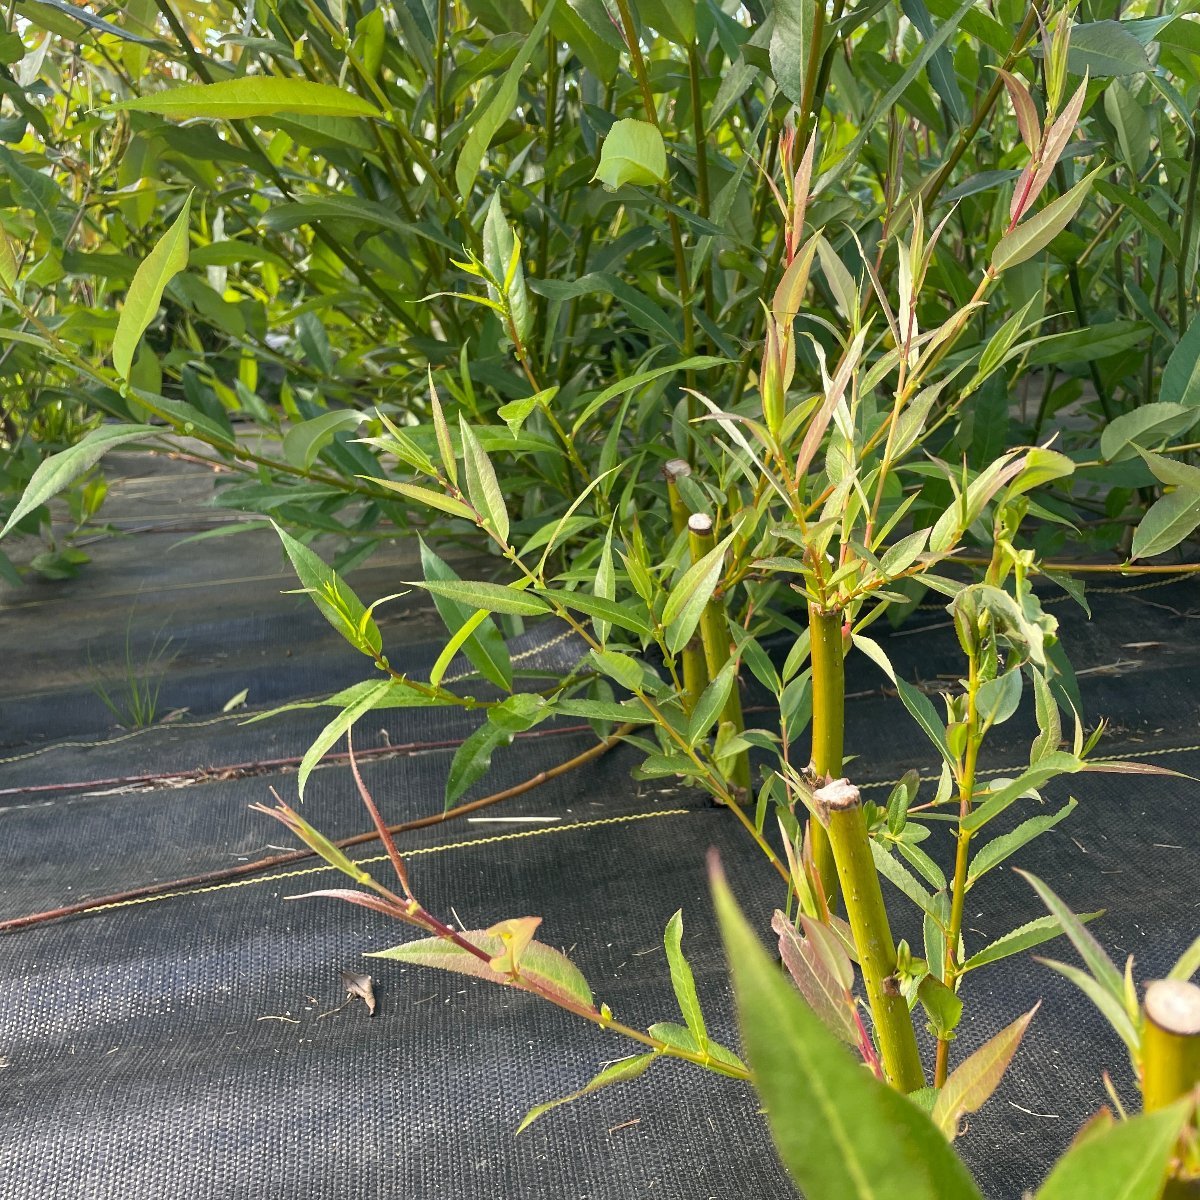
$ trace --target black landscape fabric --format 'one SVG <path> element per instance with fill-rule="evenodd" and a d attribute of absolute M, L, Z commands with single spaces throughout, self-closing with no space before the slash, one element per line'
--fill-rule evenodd
<path fill-rule="evenodd" d="M 793 1196 L 750 1088 L 662 1062 L 641 1079 L 554 1111 L 518 1137 L 514 1129 L 530 1106 L 571 1092 L 632 1047 L 522 993 L 361 955 L 407 938 L 382 917 L 328 900 L 286 898 L 340 882 L 315 859 L 243 879 L 0 934 L 0 1197 L 358 1200 L 362 1197 L 715 1200 Z M 329 715 L 315 708 L 248 725 L 246 715 L 368 677 L 370 670 L 298 596 L 267 533 L 208 540 L 167 553 L 188 523 L 210 519 L 207 473 L 175 464 L 165 477 L 131 459 L 114 501 L 140 533 L 95 547 L 96 562 L 76 581 L 3 593 L 4 687 L 0 748 L 0 919 L 262 857 L 292 846 L 281 828 L 247 808 L 276 789 L 295 801 L 294 763 Z M 729 986 L 703 874 L 707 849 L 718 847 L 740 901 L 765 935 L 779 888 L 731 816 L 684 788 L 630 779 L 635 754 L 624 747 L 498 807 L 402 838 L 414 885 L 427 907 L 472 929 L 512 916 L 542 915 L 541 938 L 570 951 L 600 999 L 630 1025 L 677 1019 L 661 937 L 668 918 L 682 907 L 687 950 L 714 1035 L 736 1046 Z M 1046 878 L 1077 911 L 1108 910 L 1092 927 L 1119 963 L 1132 953 L 1140 981 L 1160 976 L 1197 933 L 1200 873 L 1193 780 L 1088 773 L 1049 791 L 1048 806 L 1078 798 L 1077 811 L 1012 861 Z M 958 1142 L 990 1200 L 1020 1200 L 1105 1097 L 1104 1069 L 1129 1101 L 1134 1098 L 1124 1047 L 1078 992 L 1028 956 L 967 976 L 960 1057 L 1040 1000 L 1044 1003 L 1004 1085 Z M 1066 600 L 1054 603 L 1091 720 L 1110 720 L 1103 751 L 1200 776 L 1200 585 L 1113 580 L 1091 590 L 1092 621 Z M 391 822 L 437 812 L 453 748 L 474 726 L 469 714 L 390 709 L 359 726 L 365 779 Z M 848 681 L 851 772 L 875 799 L 909 766 L 932 767 L 920 734 L 860 656 Z M 130 610 L 135 660 L 157 634 L 170 639 L 157 715 L 175 719 L 132 734 L 115 729 L 88 676 L 123 654 Z M 1005 864 L 970 893 L 966 937 L 974 947 L 1042 913 L 1032 891 Z M 898 670 L 912 680 L 950 679 L 959 666 L 948 618 L 934 606 L 885 642 Z M 505 749 L 472 797 L 520 782 L 596 744 L 589 731 L 554 727 Z M 357 833 L 367 824 L 344 764 L 314 772 L 301 811 L 332 837 Z M 407 596 L 385 610 L 384 635 L 392 660 L 426 670 L 439 649 L 430 610 Z M 353 580 L 371 598 L 416 575 L 411 550 L 395 546 Z M 1020 766 L 1033 730 L 1015 720 L 990 745 L 988 770 Z M 519 643 L 527 664 L 566 661 L 571 651 L 548 627 L 533 627 Z M 347 999 L 341 971 L 372 974 L 379 1012 Z M 921 945 L 917 912 L 898 899 L 897 934 Z M 384 874 L 377 843 L 356 852 Z M 244 688 L 247 710 L 220 712 Z"/>

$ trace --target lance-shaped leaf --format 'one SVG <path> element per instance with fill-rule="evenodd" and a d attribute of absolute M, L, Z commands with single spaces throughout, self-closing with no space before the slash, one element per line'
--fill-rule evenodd
<path fill-rule="evenodd" d="M 455 180 L 459 194 L 464 200 L 469 197 L 485 155 L 501 125 L 510 118 L 517 105 L 521 77 L 540 45 L 556 6 L 556 0 L 550 0 L 543 6 L 539 17 L 505 73 L 468 117 L 470 127 L 463 141 L 455 171 Z"/>
<path fill-rule="evenodd" d="M 1155 1113 L 1139 1115 L 1113 1124 L 1103 1130 L 1080 1138 L 1056 1165 L 1036 1196 L 1036 1200 L 1151 1200 L 1160 1198 L 1180 1133 L 1192 1106 L 1185 1101 Z"/>
<path fill-rule="evenodd" d="M 963 973 L 995 962 L 1061 936 L 1064 931 L 1062 923 L 1057 917 L 1046 916 L 1027 923 L 1002 936 L 970 957 L 963 965 Z M 1089 913 L 1075 915 L 1082 924 L 1092 921 L 1103 915 L 1104 909 Z"/>
<path fill-rule="evenodd" d="M 488 619 L 479 622 L 461 641 L 461 649 L 473 666 L 487 679 L 506 692 L 512 690 L 512 673 L 511 658 L 500 630 L 492 620 Z M 462 604 L 447 596 L 434 593 L 433 598 L 438 612 L 451 634 L 458 636 L 479 610 L 468 604 Z M 423 539 L 419 539 L 422 568 L 427 581 L 460 581 L 457 573 L 426 545 Z"/>
<path fill-rule="evenodd" d="M 1200 313 L 1193 317 L 1187 330 L 1175 346 L 1163 370 L 1158 399 L 1162 402 L 1168 402 L 1194 406 L 1200 405 Z"/>
<path fill-rule="evenodd" d="M 190 193 L 176 218 L 135 272 L 119 317 L 112 350 L 114 368 L 122 379 L 128 379 L 136 349 L 143 334 L 156 315 L 165 288 L 172 278 L 186 267 L 188 259 L 188 233 L 191 197 Z"/>
<path fill-rule="evenodd" d="M 814 1012 L 834 1034 L 849 1044 L 858 1045 L 859 1035 L 854 1016 L 855 1001 L 851 989 L 854 979 L 853 968 L 846 953 L 833 933 L 801 913 L 803 936 L 794 927 L 783 912 L 776 910 L 772 919 L 772 930 L 778 935 L 780 956 L 793 981 Z"/>
<path fill-rule="evenodd" d="M 932 1121 L 914 1104 L 866 1071 L 814 1014 L 768 956 L 736 904 L 718 866 L 711 867 L 714 900 L 732 971 L 740 1025 L 753 1078 L 764 1102 L 779 1155 L 807 1200 L 878 1200 L 886 1196 L 903 1196 L 905 1200 L 978 1200 L 979 1194 L 967 1171 Z"/>
<path fill-rule="evenodd" d="M 373 618 L 357 596 L 332 567 L 328 566 L 318 555 L 278 526 L 274 526 L 300 582 L 326 620 L 354 647 L 370 657 L 378 656 L 382 648 L 382 636 Z"/>
<path fill-rule="evenodd" d="M 455 517 L 459 517 L 476 523 L 479 517 L 470 505 L 454 497 L 417 485 L 375 477 L 364 477 L 381 486 L 397 493 L 417 503 L 426 505 Z"/>
<path fill-rule="evenodd" d="M 137 97 L 112 105 L 117 110 L 151 112 L 179 119 L 209 118 L 228 120 L 272 116 L 283 113 L 304 115 L 352 117 L 381 115 L 375 106 L 341 87 L 304 80 L 270 76 L 248 76 L 209 84 L 188 84 Z"/>
<path fill-rule="evenodd" d="M 359 696 L 324 727 L 306 751 L 299 766 L 297 778 L 298 795 L 303 799 L 306 784 L 312 771 L 328 751 L 340 740 L 361 716 L 378 706 L 393 687 L 391 679 L 380 679 L 372 687 Z"/>
<path fill-rule="evenodd" d="M 496 983 L 542 994 L 575 1008 L 596 1012 L 590 986 L 575 964 L 558 950 L 535 940 L 529 941 L 521 952 L 518 977 L 498 971 L 490 963 L 502 959 L 506 952 L 505 944 L 499 935 L 482 930 L 465 932 L 460 936 L 488 956 L 486 960 L 441 937 L 409 942 L 369 955 L 419 965 L 434 967 Z"/>
<path fill-rule="evenodd" d="M 1041 129 L 1036 106 L 1027 86 L 1024 82 L 1003 69 L 997 69 L 1013 106 L 1021 136 L 1031 153 L 1035 153 L 1041 143 Z"/>
<path fill-rule="evenodd" d="M 474 506 L 501 541 L 507 543 L 510 526 L 509 517 L 502 492 L 493 465 L 470 426 L 460 418 L 460 427 L 464 456 L 463 460 L 468 493 Z"/>
<path fill-rule="evenodd" d="M 1026 219 L 998 242 L 992 256 L 992 267 L 997 271 L 1005 270 L 1028 260 L 1045 248 L 1071 221 L 1082 206 L 1097 176 L 1107 169 L 1102 166 L 1093 170 L 1069 190 L 1035 215 Z"/>
<path fill-rule="evenodd" d="M 932 1118 L 948 1139 L 953 1140 L 957 1133 L 959 1121 L 966 1114 L 978 1111 L 994 1092 L 1012 1060 L 1030 1022 L 1041 1002 L 993 1037 L 961 1063 L 949 1077 L 937 1097 L 932 1110 Z"/>
<path fill-rule="evenodd" d="M 1123 977 L 1099 942 L 1084 926 L 1082 922 L 1050 887 L 1033 874 L 1018 869 L 1017 874 L 1021 875 L 1034 889 L 1044 904 L 1061 923 L 1065 932 L 1085 963 L 1092 977 L 1123 1006 L 1125 1001 Z"/>
<path fill-rule="evenodd" d="M 120 445 L 141 440 L 153 435 L 157 432 L 152 426 L 123 424 L 103 426 L 90 432 L 69 448 L 44 459 L 34 471 L 21 497 L 9 515 L 0 533 L 1 538 L 27 515 L 62 491 L 86 473 L 108 451 Z"/>
<path fill-rule="evenodd" d="M 645 1072 L 660 1055 L 656 1053 L 647 1053 L 619 1060 L 605 1067 L 583 1088 L 566 1096 L 536 1105 L 528 1111 L 515 1132 L 521 1133 L 540 1117 L 555 1108 L 582 1098 L 612 1084 L 637 1078 Z"/>
<path fill-rule="evenodd" d="M 433 595 L 445 597 L 472 609 L 485 609 L 489 612 L 521 616 L 536 616 L 550 611 L 548 604 L 537 596 L 516 588 L 482 581 L 442 580 L 412 581 L 412 586 L 422 587 Z"/>
<path fill-rule="evenodd" d="M 665 929 L 664 941 L 673 989 L 688 1028 L 702 1051 L 706 1050 L 708 1043 L 708 1035 L 697 992 L 693 972 L 682 950 L 683 919 L 681 909 L 672 916 Z"/>
<path fill-rule="evenodd" d="M 733 536 L 732 532 L 711 550 L 690 566 L 672 590 L 665 603 L 662 620 L 668 631 L 668 645 L 673 653 L 679 653 L 692 637 L 706 605 L 711 598 L 722 576 L 725 554 Z"/>

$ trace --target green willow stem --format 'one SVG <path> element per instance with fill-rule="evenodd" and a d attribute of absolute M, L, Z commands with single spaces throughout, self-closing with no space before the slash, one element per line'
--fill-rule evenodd
<path fill-rule="evenodd" d="M 922 197 L 925 209 L 929 211 L 960 160 L 975 137 L 1000 96 L 1004 86 L 1002 77 L 997 73 L 972 121 L 960 134 L 948 158 L 925 190 Z M 1010 70 L 1023 53 L 1026 44 L 1037 27 L 1038 12 L 1035 4 L 1031 4 L 1014 39 L 1010 50 L 1002 65 L 1003 69 Z"/>
<path fill-rule="evenodd" d="M 1187 329 L 1188 313 L 1189 276 L 1187 271 L 1194 228 L 1198 186 L 1200 182 L 1200 138 L 1193 136 L 1190 140 L 1190 166 L 1184 208 L 1184 217 L 1180 240 L 1180 249 L 1176 264 L 1176 297 L 1178 334 L 1181 338 Z"/>
<path fill-rule="evenodd" d="M 730 661 L 730 631 L 723 604 L 715 597 L 708 601 L 701 616 L 700 633 L 708 679 L 715 679 Z M 693 564 L 697 562 L 713 549 L 715 542 L 711 518 L 703 514 L 693 514 L 688 521 L 689 542 Z M 736 673 L 734 682 L 723 708 L 720 719 L 722 724 L 729 723 L 738 735 L 744 731 L 744 719 Z M 744 751 L 735 757 L 731 781 L 743 799 L 751 795 L 751 776 L 748 752 Z"/>
<path fill-rule="evenodd" d="M 841 777 L 844 756 L 845 683 L 841 612 L 824 612 L 817 604 L 809 603 L 810 650 L 812 673 L 812 768 L 820 784 Z M 809 820 L 809 834 L 814 861 L 825 891 L 827 901 L 834 905 L 838 894 L 838 872 L 828 833 L 819 821 Z"/>
<path fill-rule="evenodd" d="M 693 310 L 693 297 L 680 225 L 675 212 L 666 210 L 671 237 L 682 310 L 683 338 L 684 358 L 693 356 L 695 345 L 695 334 Z M 627 0 L 616 0 L 625 42 L 629 51 L 647 119 L 662 134 L 662 127 L 654 100 L 634 20 Z M 699 416 L 699 402 L 688 393 L 689 420 Z M 694 388 L 694 372 L 688 370 L 685 381 L 688 388 Z M 693 443 L 689 442 L 689 453 L 693 448 Z"/>
<path fill-rule="evenodd" d="M 909 1009 L 895 978 L 897 959 L 858 789 L 842 778 L 813 793 L 816 804 L 827 813 L 829 836 L 873 1020 L 882 1065 L 889 1084 L 906 1094 L 926 1085 Z"/>
<path fill-rule="evenodd" d="M 1159 980 L 1148 985 L 1144 1002 L 1145 1020 L 1142 1037 L 1142 1086 L 1144 1107 L 1147 1113 L 1167 1107 L 1200 1085 L 1200 986 L 1180 980 Z"/>
<path fill-rule="evenodd" d="M 979 687 L 978 656 L 973 653 L 970 658 L 967 698 L 968 707 L 966 723 L 967 743 L 959 779 L 959 826 L 956 832 L 957 842 L 955 865 L 952 887 L 950 920 L 946 934 L 942 980 L 953 989 L 960 971 L 958 949 L 961 937 L 967 887 L 971 833 L 961 825 L 971 813 L 982 735 L 979 719 L 977 701 Z M 950 1037 L 939 1037 L 936 1050 L 934 1086 L 939 1087 L 945 1083 L 948 1071 Z"/>

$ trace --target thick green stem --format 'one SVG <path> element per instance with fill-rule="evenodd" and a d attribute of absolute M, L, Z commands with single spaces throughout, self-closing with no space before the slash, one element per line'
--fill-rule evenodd
<path fill-rule="evenodd" d="M 1167 1107 L 1200 1085 L 1200 986 L 1180 980 L 1159 980 L 1147 986 L 1144 1003 L 1145 1021 L 1142 1038 L 1142 1085 L 1144 1109 L 1149 1112 Z"/>
<path fill-rule="evenodd" d="M 926 1085 L 910 1011 L 896 981 L 896 948 L 891 933 L 858 789 L 842 778 L 814 792 L 814 801 L 827 815 L 827 828 L 875 1028 L 877 1043 L 886 1078 L 892 1086 L 907 1094 Z"/>
<path fill-rule="evenodd" d="M 844 660 L 842 638 L 842 616 L 840 612 L 824 612 L 816 604 L 809 604 L 810 649 L 812 673 L 812 768 L 820 783 L 841 776 L 844 754 Z M 820 823 L 810 819 L 809 833 L 814 861 L 823 884 L 827 901 L 836 904 L 838 875 L 828 833 Z"/>
<path fill-rule="evenodd" d="M 724 607 L 718 599 L 712 598 L 706 605 L 700 620 L 700 633 L 708 679 L 715 679 L 730 660 L 731 637 Z M 696 562 L 713 549 L 715 542 L 711 518 L 703 514 L 693 514 L 688 521 L 689 539 L 692 561 Z M 744 729 L 744 720 L 738 685 L 736 677 L 720 716 L 721 724 L 729 723 L 739 735 Z M 748 753 L 743 751 L 735 757 L 730 781 L 742 799 L 751 795 L 751 777 Z"/>

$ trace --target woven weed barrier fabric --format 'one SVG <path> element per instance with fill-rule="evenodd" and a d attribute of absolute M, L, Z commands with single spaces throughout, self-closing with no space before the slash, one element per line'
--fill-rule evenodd
<path fill-rule="evenodd" d="M 782 1198 L 792 1196 L 751 1089 L 667 1061 L 635 1081 L 553 1112 L 518 1137 L 513 1131 L 530 1106 L 574 1090 L 633 1047 L 519 992 L 360 955 L 406 939 L 382 917 L 332 901 L 287 899 L 340 881 L 314 860 L 0 935 L 0 1197 L 358 1199 L 364 1197 L 563 1200 Z M 249 725 L 245 716 L 367 677 L 365 665 L 295 596 L 270 537 L 256 534 L 167 549 L 208 514 L 206 473 L 172 463 L 172 476 L 131 472 L 114 511 L 137 533 L 100 547 L 84 578 L 3 594 L 5 684 L 0 757 L 0 919 L 252 860 L 290 847 L 283 830 L 247 807 L 278 792 L 294 802 L 296 762 L 329 714 L 309 709 Z M 778 883 L 731 817 L 691 791 L 630 780 L 635 753 L 622 747 L 491 810 L 403 837 L 414 886 L 429 909 L 476 929 L 508 916 L 542 915 L 541 938 L 571 952 L 599 999 L 630 1025 L 677 1019 L 662 942 L 663 925 L 682 907 L 687 949 L 713 1035 L 736 1046 L 729 984 L 705 886 L 704 855 L 716 845 L 747 914 L 766 931 Z M 1160 976 L 1197 933 L 1200 871 L 1192 780 L 1084 774 L 1048 791 L 1048 807 L 1078 798 L 1073 815 L 1011 861 L 1046 878 L 1077 911 L 1108 910 L 1092 927 L 1118 963 L 1133 953 L 1140 981 Z M 1043 1005 L 1003 1086 L 958 1143 L 990 1200 L 1019 1200 L 1105 1098 L 1104 1069 L 1129 1101 L 1135 1096 L 1122 1045 L 1079 992 L 1027 956 L 967 976 L 958 1057 L 1041 1000 Z M 1119 581 L 1091 592 L 1094 619 L 1055 601 L 1090 720 L 1110 720 L 1103 751 L 1200 776 L 1200 586 L 1178 581 L 1145 586 Z M 361 723 L 364 779 L 393 823 L 437 812 L 453 749 L 475 726 L 469 714 L 390 709 Z M 851 773 L 875 799 L 908 767 L 932 768 L 920 733 L 860 658 L 848 679 Z M 135 657 L 161 629 L 177 653 L 164 664 L 159 715 L 186 710 L 145 730 L 116 730 L 79 664 L 123 653 L 130 605 Z M 960 665 L 946 616 L 934 605 L 885 642 L 900 673 L 927 683 L 953 679 Z M 521 782 L 595 745 L 593 734 L 562 722 L 503 750 L 473 797 Z M 1004 864 L 971 892 L 965 926 L 969 949 L 1042 913 L 1031 890 Z M 357 833 L 368 825 L 345 766 L 335 762 L 312 774 L 302 813 L 333 837 Z M 384 636 L 393 661 L 426 671 L 439 650 L 430 611 L 407 596 L 385 610 Z M 396 545 L 352 582 L 371 598 L 415 574 L 410 549 Z M 1032 729 L 1016 719 L 989 742 L 985 769 L 1000 774 L 1026 760 Z M 515 648 L 527 664 L 563 665 L 572 653 L 554 629 L 533 626 Z M 343 969 L 373 975 L 379 1011 L 344 1001 Z M 921 944 L 916 910 L 897 896 L 895 934 Z M 377 844 L 355 853 L 385 876 Z M 222 705 L 245 688 L 247 709 L 225 714 Z"/>

